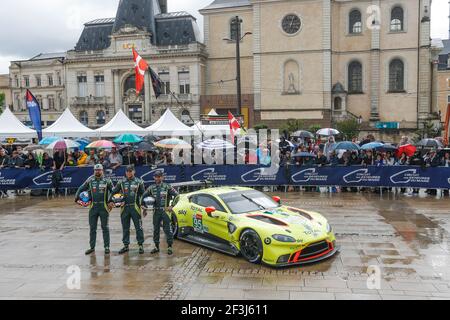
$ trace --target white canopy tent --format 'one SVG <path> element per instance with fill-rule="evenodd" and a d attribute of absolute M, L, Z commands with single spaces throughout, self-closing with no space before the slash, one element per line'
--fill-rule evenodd
<path fill-rule="evenodd" d="M 37 138 L 37 132 L 31 129 L 25 125 L 11 112 L 9 108 L 6 108 L 0 116 L 0 138 L 27 138 L 25 139 Z"/>
<path fill-rule="evenodd" d="M 192 127 L 193 131 L 194 129 L 195 135 L 206 135 L 210 137 L 214 136 L 221 137 L 225 135 L 228 136 L 231 134 L 230 126 L 228 125 L 204 125 L 200 122 L 198 122 Z"/>
<path fill-rule="evenodd" d="M 80 123 L 71 112 L 69 108 L 67 108 L 57 121 L 49 127 L 43 130 L 43 136 L 46 137 L 54 136 L 75 138 L 92 137 L 97 136 L 96 132 Z"/>
<path fill-rule="evenodd" d="M 181 136 L 190 136 L 194 134 L 194 130 L 190 127 L 181 122 L 172 112 L 168 109 L 160 119 L 151 126 L 146 129 L 147 133 L 156 136 L 174 136 L 172 137 Z"/>
<path fill-rule="evenodd" d="M 104 126 L 96 130 L 97 136 L 103 137 L 105 138 L 116 137 L 122 134 L 133 134 L 143 136 L 148 135 L 148 132 L 130 120 L 122 110 L 118 110 L 120 111 L 115 115 L 113 119 Z"/>

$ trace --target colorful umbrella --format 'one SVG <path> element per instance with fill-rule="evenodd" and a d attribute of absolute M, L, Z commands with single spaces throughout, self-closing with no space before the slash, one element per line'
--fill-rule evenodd
<path fill-rule="evenodd" d="M 178 148 L 183 149 L 191 149 L 192 147 L 190 144 L 182 140 L 174 138 L 170 138 L 172 139 L 165 139 L 155 143 L 155 146 L 159 148 L 172 149 Z"/>
<path fill-rule="evenodd" d="M 209 150 L 217 150 L 230 149 L 234 149 L 235 147 L 233 144 L 227 141 L 219 139 L 209 139 L 197 145 L 198 149 Z"/>
<path fill-rule="evenodd" d="M 56 141 L 64 140 L 62 138 L 53 136 L 51 137 L 47 137 L 43 139 L 39 142 L 39 145 L 49 145 Z"/>
<path fill-rule="evenodd" d="M 330 128 L 326 128 L 318 130 L 316 134 L 322 136 L 335 136 L 340 134 L 340 132 L 338 130 Z"/>
<path fill-rule="evenodd" d="M 136 135 L 132 134 L 122 134 L 115 139 L 114 142 L 118 144 L 122 144 L 131 143 L 129 144 L 139 143 L 143 141 L 144 140 L 140 137 Z"/>
<path fill-rule="evenodd" d="M 56 141 L 47 146 L 46 149 L 57 151 L 59 150 L 63 150 L 79 148 L 80 145 L 76 142 L 71 140 L 65 139 L 67 140 L 62 140 Z"/>
<path fill-rule="evenodd" d="M 399 147 L 397 153 L 397 157 L 400 157 L 404 152 L 409 157 L 413 156 L 417 150 L 418 149 L 414 146 L 410 144 L 408 144 Z"/>
<path fill-rule="evenodd" d="M 334 149 L 337 150 L 350 150 L 359 151 L 361 148 L 356 144 L 352 142 L 346 141 L 342 142 L 340 142 L 335 145 Z"/>
<path fill-rule="evenodd" d="M 87 146 L 86 147 L 85 149 L 108 149 L 117 148 L 117 147 L 113 142 L 105 140 L 99 140 L 93 142 Z"/>
<path fill-rule="evenodd" d="M 136 150 L 143 151 L 155 151 L 156 149 L 153 143 L 142 142 L 138 144 L 134 147 Z"/>
<path fill-rule="evenodd" d="M 90 140 L 86 139 L 76 139 L 78 140 L 74 140 L 81 146 L 79 146 L 79 150 L 83 151 L 91 142 Z"/>

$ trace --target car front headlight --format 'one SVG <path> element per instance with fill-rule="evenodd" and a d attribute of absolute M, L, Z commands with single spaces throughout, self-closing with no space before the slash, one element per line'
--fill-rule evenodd
<path fill-rule="evenodd" d="M 273 235 L 272 238 L 280 242 L 291 243 L 295 243 L 296 241 L 293 237 L 289 236 L 276 234 L 277 235 Z"/>
<path fill-rule="evenodd" d="M 326 228 L 327 226 L 327 233 L 331 233 L 333 229 L 332 228 L 330 224 L 328 222 Z"/>

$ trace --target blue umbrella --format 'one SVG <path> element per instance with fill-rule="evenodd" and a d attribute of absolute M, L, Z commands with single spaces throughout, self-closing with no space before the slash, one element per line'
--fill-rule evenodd
<path fill-rule="evenodd" d="M 47 137 L 43 139 L 39 142 L 39 145 L 49 145 L 57 141 L 63 140 L 62 138 L 53 136 L 51 137 Z"/>
<path fill-rule="evenodd" d="M 366 144 L 361 147 L 362 150 L 372 150 L 382 147 L 384 144 L 380 142 L 374 142 Z"/>
<path fill-rule="evenodd" d="M 79 146 L 79 150 L 84 151 L 85 147 L 89 145 L 92 142 L 87 139 L 79 139 L 75 141 L 81 146 Z"/>
<path fill-rule="evenodd" d="M 360 149 L 360 147 L 356 144 L 352 142 L 348 141 L 343 141 L 345 142 L 340 142 L 335 145 L 334 149 L 337 150 L 352 150 L 359 151 Z"/>
<path fill-rule="evenodd" d="M 143 141 L 144 140 L 140 137 L 136 135 L 132 134 L 123 134 L 119 136 L 113 141 L 117 144 L 121 144 L 130 143 L 132 144 L 135 143 L 139 143 Z"/>
<path fill-rule="evenodd" d="M 316 158 L 318 157 L 314 154 L 313 154 L 306 152 L 299 152 L 301 153 L 293 154 L 292 157 L 295 158 Z"/>

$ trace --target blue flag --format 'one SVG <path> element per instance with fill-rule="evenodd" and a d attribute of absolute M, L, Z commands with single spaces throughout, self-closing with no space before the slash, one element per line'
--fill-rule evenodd
<path fill-rule="evenodd" d="M 41 113 L 40 106 L 37 100 L 29 90 L 27 90 L 26 95 L 26 103 L 30 118 L 32 122 L 34 128 L 37 132 L 39 141 L 43 140 L 42 139 L 42 130 L 41 117 Z"/>

